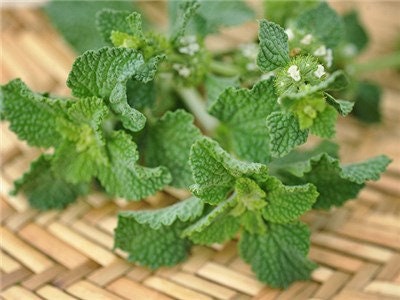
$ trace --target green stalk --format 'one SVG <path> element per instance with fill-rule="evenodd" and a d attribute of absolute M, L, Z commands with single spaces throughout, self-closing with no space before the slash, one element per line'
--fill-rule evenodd
<path fill-rule="evenodd" d="M 241 73 L 239 69 L 235 66 L 231 64 L 220 62 L 221 61 L 212 60 L 210 64 L 211 71 L 216 74 L 219 75 L 221 75 L 227 77 L 231 77 L 239 75 Z"/>
<path fill-rule="evenodd" d="M 180 96 L 187 107 L 192 113 L 201 126 L 207 134 L 212 133 L 218 124 L 218 120 L 208 114 L 205 101 L 200 94 L 195 88 L 190 88 L 176 87 L 175 90 Z"/>
<path fill-rule="evenodd" d="M 353 74 L 358 74 L 366 72 L 370 72 L 377 71 L 385 69 L 389 69 L 400 68 L 400 51 L 393 53 L 381 57 L 375 58 L 371 60 L 364 63 L 359 63 L 353 64 L 348 67 L 348 70 Z"/>

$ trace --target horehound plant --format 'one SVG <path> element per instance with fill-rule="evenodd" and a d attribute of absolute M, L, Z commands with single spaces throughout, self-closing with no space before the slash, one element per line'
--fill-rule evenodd
<path fill-rule="evenodd" d="M 210 53 L 204 46 L 204 37 L 217 29 L 206 13 L 222 4 L 212 1 L 212 8 L 203 6 L 201 2 L 172 2 L 171 9 L 175 14 L 168 36 L 142 29 L 141 15 L 136 12 L 104 10 L 97 15 L 97 25 L 104 39 L 110 46 L 85 52 L 75 60 L 67 81 L 73 97 L 68 99 L 33 92 L 18 78 L 1 87 L 1 116 L 18 136 L 29 144 L 46 150 L 16 182 L 12 193 L 23 192 L 36 209 L 61 209 L 94 189 L 101 189 L 107 194 L 133 201 L 139 201 L 167 187 L 190 190 L 193 196 L 161 209 L 119 212 L 114 247 L 129 253 L 128 260 L 152 268 L 175 265 L 186 258 L 193 244 L 210 245 L 238 238 L 239 254 L 252 268 L 259 280 L 273 287 L 286 287 L 294 281 L 308 279 L 317 265 L 307 258 L 310 242 L 310 230 L 298 218 L 311 209 L 330 209 L 356 197 L 368 180 L 377 180 L 391 160 L 382 155 L 359 163 L 342 165 L 339 160 L 337 146 L 327 140 L 310 150 L 297 150 L 312 134 L 325 139 L 334 138 L 336 118 L 351 113 L 353 102 L 335 98 L 336 92 L 347 85 L 344 71 L 333 69 L 334 52 L 342 37 L 343 21 L 327 4 L 321 3 L 302 13 L 289 29 L 266 20 L 259 20 L 259 43 L 240 46 L 238 50 L 223 54 Z M 244 3 L 236 2 L 225 9 L 225 14 L 240 14 L 242 20 L 254 16 Z"/>

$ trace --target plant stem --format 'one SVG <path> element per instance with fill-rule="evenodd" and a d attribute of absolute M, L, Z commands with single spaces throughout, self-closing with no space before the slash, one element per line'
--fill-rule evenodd
<path fill-rule="evenodd" d="M 176 87 L 176 90 L 189 110 L 191 111 L 206 133 L 212 133 L 218 124 L 218 120 L 208 114 L 206 107 L 205 101 L 204 100 L 199 93 L 195 88 L 188 88 Z"/>
<path fill-rule="evenodd" d="M 381 70 L 383 69 L 400 68 L 400 51 L 393 53 L 380 57 L 376 58 L 364 63 L 360 63 L 349 65 L 348 70 L 353 74 L 357 74 L 365 72 L 369 72 Z"/>
<path fill-rule="evenodd" d="M 240 69 L 235 66 L 231 64 L 221 62 L 221 61 L 212 60 L 210 64 L 211 71 L 217 74 L 217 75 L 221 75 L 227 77 L 231 77 L 236 76 L 240 74 Z"/>

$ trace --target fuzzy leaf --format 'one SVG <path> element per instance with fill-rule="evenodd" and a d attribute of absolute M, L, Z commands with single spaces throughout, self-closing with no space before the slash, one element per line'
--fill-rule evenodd
<path fill-rule="evenodd" d="M 118 217 L 118 225 L 115 232 L 115 247 L 129 253 L 128 260 L 148 267 L 154 269 L 164 266 L 172 266 L 182 261 L 187 257 L 191 244 L 189 240 L 180 237 L 182 231 L 186 224 L 181 221 L 177 220 L 169 226 L 162 226 L 157 229 L 153 229 L 147 224 L 141 224 L 136 221 L 136 216 L 135 212 L 121 212 Z"/>
<path fill-rule="evenodd" d="M 311 133 L 323 138 L 333 138 L 336 132 L 335 127 L 338 114 L 334 107 L 327 105 L 323 111 L 318 113 L 318 114 L 317 118 L 313 120 L 313 125 L 309 128 Z"/>
<path fill-rule="evenodd" d="M 260 26 L 259 33 L 260 47 L 260 51 L 257 57 L 257 64 L 263 72 L 273 71 L 277 68 L 282 67 L 289 63 L 289 53 L 288 38 L 286 34 L 283 29 L 278 25 L 274 23 L 265 20 L 261 20 L 259 24 Z"/>
<path fill-rule="evenodd" d="M 98 30 L 103 38 L 104 41 L 113 46 L 111 39 L 111 35 L 113 31 L 126 32 L 130 32 L 130 27 L 126 21 L 127 17 L 131 14 L 129 11 L 124 11 L 108 9 L 103 9 L 96 14 L 96 25 Z"/>
<path fill-rule="evenodd" d="M 265 234 L 251 234 L 245 231 L 242 236 L 239 242 L 239 252 L 241 257 L 250 264 L 258 279 L 263 282 L 274 288 L 286 288 L 293 282 L 297 280 L 305 280 L 309 279 L 312 271 L 316 268 L 316 264 L 311 261 L 306 257 L 309 249 L 310 232 L 305 224 L 298 222 L 287 224 L 269 224 Z"/>
<path fill-rule="evenodd" d="M 109 114 L 109 110 L 102 100 L 97 98 L 84 98 L 74 103 L 68 110 L 68 118 L 58 120 L 57 128 L 64 139 L 61 144 L 55 151 L 55 156 L 53 160 L 53 169 L 56 173 L 63 174 L 63 177 L 70 182 L 74 183 L 90 181 L 96 174 L 98 165 L 108 165 L 108 159 L 106 151 L 104 135 L 102 126 L 106 118 Z"/>
<path fill-rule="evenodd" d="M 270 161 L 269 136 L 265 121 L 268 115 L 279 109 L 273 83 L 273 79 L 258 82 L 252 89 L 241 89 L 229 88 L 224 91 L 209 109 L 210 114 L 214 115 L 225 124 L 230 129 L 230 133 L 232 137 L 232 144 L 233 148 L 238 155 L 245 160 L 266 163 Z"/>
<path fill-rule="evenodd" d="M 29 145 L 48 148 L 59 144 L 61 138 L 55 127 L 57 119 L 64 117 L 64 112 L 70 103 L 62 100 L 56 100 L 44 97 L 38 94 L 33 93 L 20 79 L 16 79 L 1 87 L 1 101 L 2 117 L 10 122 L 10 129 L 17 134 L 21 140 L 26 140 Z"/>
<path fill-rule="evenodd" d="M 343 16 L 344 26 L 345 24 L 346 39 L 347 45 L 345 45 L 350 47 L 355 46 L 358 52 L 360 52 L 367 46 L 369 39 L 368 35 L 366 31 L 360 21 L 357 11 L 352 11 L 347 13 Z"/>
<path fill-rule="evenodd" d="M 152 229 L 157 230 L 164 226 L 171 226 L 174 222 L 178 220 L 184 222 L 191 222 L 200 217 L 204 209 L 204 205 L 202 201 L 197 198 L 194 197 L 178 202 L 173 205 L 164 208 L 151 210 L 129 211 L 121 212 L 119 216 L 134 218 L 137 223 L 148 226 Z"/>
<path fill-rule="evenodd" d="M 69 204 L 74 202 L 78 196 L 85 194 L 88 190 L 88 186 L 84 184 L 72 184 L 66 181 L 62 178 L 62 174 L 57 174 L 52 171 L 51 166 L 51 155 L 42 155 L 32 163 L 29 170 L 20 178 L 14 182 L 14 189 L 11 193 L 15 194 L 22 191 L 27 197 L 31 206 L 40 210 L 58 209 L 62 209 Z"/>
<path fill-rule="evenodd" d="M 356 117 L 362 121 L 368 123 L 375 123 L 380 122 L 382 118 L 381 113 L 381 100 L 382 92 L 381 88 L 377 85 L 373 83 L 367 82 L 359 82 L 356 89 L 355 102 L 353 112 Z"/>
<path fill-rule="evenodd" d="M 349 164 L 342 167 L 342 177 L 362 185 L 366 180 L 377 180 L 380 178 L 380 174 L 384 172 L 391 161 L 386 155 L 381 155 L 376 157 L 372 158 L 360 163 Z"/>
<path fill-rule="evenodd" d="M 186 31 L 191 34 L 197 34 L 203 37 L 211 33 L 215 33 L 222 27 L 239 25 L 254 18 L 254 13 L 250 7 L 243 1 L 233 0 L 221 1 L 213 1 L 202 0 L 198 1 L 185 1 L 190 3 L 193 2 L 200 4 L 200 6 L 196 11 L 196 12 L 190 19 Z M 172 33 L 176 32 L 179 27 L 184 27 L 186 24 L 179 26 L 183 22 L 176 22 L 184 13 L 179 8 L 179 6 L 182 1 L 169 1 L 168 4 L 169 19 L 172 23 L 170 27 Z"/>
<path fill-rule="evenodd" d="M 310 164 L 307 171 L 304 175 L 304 181 L 315 185 L 319 194 L 318 198 L 314 205 L 314 208 L 321 209 L 328 209 L 334 206 L 341 206 L 344 202 L 357 196 L 358 193 L 364 185 L 354 182 L 343 177 L 341 168 L 337 159 L 334 159 L 323 153 L 322 155 L 315 157 L 310 160 Z"/>
<path fill-rule="evenodd" d="M 192 187 L 192 192 L 206 202 L 212 204 L 216 204 L 225 199 L 229 192 L 232 191 L 236 179 L 241 177 L 254 178 L 264 177 L 267 173 L 268 169 L 265 165 L 254 163 L 243 162 L 236 159 L 231 156 L 220 147 L 218 143 L 208 138 L 201 138 L 195 142 L 191 149 L 190 158 L 190 163 L 195 183 Z"/>
<path fill-rule="evenodd" d="M 230 239 L 238 232 L 240 225 L 237 219 L 233 216 L 228 214 L 230 210 L 236 201 L 234 198 L 229 198 L 219 203 L 219 204 L 209 213 L 187 228 L 182 232 L 182 236 L 188 238 L 197 244 L 209 245 L 215 243 L 222 243 Z"/>
<path fill-rule="evenodd" d="M 107 0 L 74 1 L 54 0 L 52 1 L 48 1 L 44 7 L 44 11 L 50 19 L 52 24 L 62 35 L 65 40 L 79 53 L 82 53 L 87 50 L 97 49 L 105 45 L 104 44 L 98 33 L 94 20 L 96 19 L 96 14 L 103 9 L 128 10 L 132 10 L 136 5 L 129 1 Z"/>
<path fill-rule="evenodd" d="M 171 185 L 180 188 L 186 188 L 193 183 L 191 170 L 188 162 L 189 160 L 190 148 L 195 141 L 201 137 L 201 132 L 193 123 L 194 119 L 192 115 L 182 110 L 178 110 L 173 112 L 168 112 L 159 120 L 149 128 L 148 134 L 145 142 L 146 146 L 146 153 L 145 157 L 146 165 L 152 167 L 161 165 L 167 167 L 172 176 L 172 180 Z"/>
<path fill-rule="evenodd" d="M 289 153 L 293 148 L 306 142 L 308 135 L 308 131 L 304 130 L 300 130 L 299 124 L 297 120 L 294 115 L 281 112 L 274 112 L 268 116 L 267 121 L 267 127 L 269 131 L 270 145 L 271 152 L 272 156 L 277 157 L 281 157 Z"/>
<path fill-rule="evenodd" d="M 208 104 L 210 106 L 217 100 L 224 91 L 227 88 L 231 86 L 238 86 L 239 84 L 238 76 L 232 77 L 222 77 L 216 76 L 212 74 L 207 74 L 205 82 L 205 86 L 207 94 Z"/>
<path fill-rule="evenodd" d="M 171 181 L 171 175 L 165 167 L 151 168 L 143 167 L 135 164 L 139 157 L 136 144 L 134 143 L 129 135 L 122 131 L 118 131 L 113 133 L 106 142 L 109 159 L 109 166 L 98 166 L 98 172 L 97 176 L 107 192 L 113 195 L 123 197 L 127 199 L 138 200 L 150 195 L 161 189 Z"/>
<path fill-rule="evenodd" d="M 143 82 L 149 82 L 155 75 L 156 67 L 160 57 L 156 57 L 145 63 L 142 55 L 136 50 L 125 48 L 109 48 L 105 47 L 95 51 L 87 51 L 75 61 L 71 72 L 68 77 L 67 84 L 72 90 L 73 94 L 78 97 L 85 97 L 94 96 L 108 100 L 110 106 L 115 113 L 119 115 L 125 127 L 133 131 L 138 131 L 142 129 L 145 123 L 145 117 L 138 111 L 130 107 L 127 102 L 126 91 L 126 86 L 128 79 L 133 78 Z"/>
<path fill-rule="evenodd" d="M 327 46 L 327 47 L 332 48 L 336 46 L 341 40 L 345 35 L 345 30 L 344 23 L 340 16 L 325 2 L 321 2 L 318 6 L 314 8 L 309 10 L 298 16 L 296 24 L 298 28 L 302 29 L 306 33 L 311 34 L 317 38 Z"/>
<path fill-rule="evenodd" d="M 278 180 L 272 177 L 265 185 L 267 190 L 267 200 L 268 204 L 263 211 L 263 217 L 267 220 L 274 223 L 288 223 L 297 219 L 306 212 L 310 210 L 317 199 L 318 193 L 315 186 L 308 184 L 296 186 L 285 186 Z"/>

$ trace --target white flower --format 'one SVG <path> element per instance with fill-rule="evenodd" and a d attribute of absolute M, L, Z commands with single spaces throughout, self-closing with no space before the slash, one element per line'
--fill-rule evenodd
<path fill-rule="evenodd" d="M 314 37 L 310 34 L 306 34 L 308 35 L 305 35 L 301 41 L 299 42 L 305 45 L 309 45 L 311 42 L 313 38 Z"/>
<path fill-rule="evenodd" d="M 318 63 L 317 70 L 312 73 L 318 78 L 322 78 L 321 77 L 326 74 L 325 70 L 323 65 L 319 64 Z"/>
<path fill-rule="evenodd" d="M 180 43 L 186 45 L 193 43 L 196 43 L 197 41 L 196 36 L 194 35 L 188 35 L 190 36 L 185 36 L 180 39 Z"/>
<path fill-rule="evenodd" d="M 288 37 L 289 42 L 291 40 L 294 38 L 294 34 L 292 30 L 289 28 L 288 27 L 285 31 L 285 32 Z"/>
<path fill-rule="evenodd" d="M 324 45 L 321 46 L 315 50 L 313 54 L 316 56 L 325 56 L 327 52 L 326 46 Z"/>
<path fill-rule="evenodd" d="M 173 69 L 177 71 L 179 75 L 185 78 L 189 77 L 191 74 L 191 70 L 187 67 L 181 64 L 174 64 L 172 65 Z"/>
<path fill-rule="evenodd" d="M 333 62 L 333 54 L 332 50 L 328 48 L 327 51 L 325 58 L 326 63 L 327 61 L 327 66 L 328 68 L 332 66 Z"/>
<path fill-rule="evenodd" d="M 182 67 L 178 72 L 179 75 L 185 78 L 189 77 L 191 73 L 191 70 L 190 69 L 186 67 Z"/>
<path fill-rule="evenodd" d="M 296 65 L 293 65 L 289 67 L 287 72 L 290 77 L 294 79 L 293 80 L 297 82 L 300 81 L 301 78 L 299 69 L 298 68 Z"/>
<path fill-rule="evenodd" d="M 200 48 L 199 44 L 195 43 L 191 43 L 184 47 L 179 48 L 179 52 L 183 54 L 188 54 L 186 55 L 192 56 L 200 50 Z"/>

